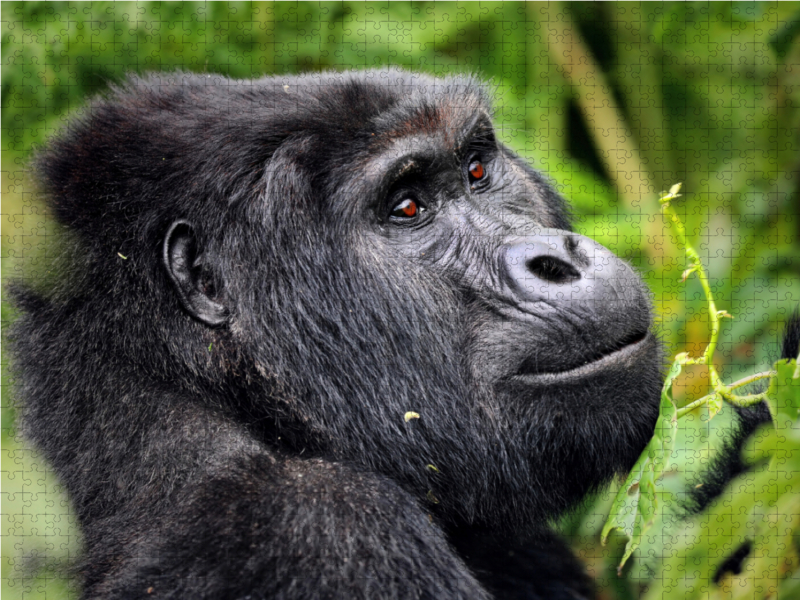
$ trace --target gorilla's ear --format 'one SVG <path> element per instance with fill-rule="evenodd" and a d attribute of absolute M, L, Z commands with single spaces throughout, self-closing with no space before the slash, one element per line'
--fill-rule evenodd
<path fill-rule="evenodd" d="M 196 319 L 210 326 L 218 326 L 228 322 L 228 310 L 215 299 L 216 291 L 203 263 L 204 255 L 197 245 L 193 226 L 189 221 L 179 220 L 171 225 L 165 237 L 163 245 L 163 262 L 169 276 L 185 309 Z"/>

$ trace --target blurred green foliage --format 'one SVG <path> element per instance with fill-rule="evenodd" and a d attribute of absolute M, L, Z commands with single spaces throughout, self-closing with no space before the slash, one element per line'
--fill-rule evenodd
<path fill-rule="evenodd" d="M 720 307 L 736 316 L 723 330 L 717 353 L 719 370 L 728 381 L 772 364 L 782 323 L 800 300 L 800 68 L 800 5 L 796 3 L 453 3 L 47 2 L 3 2 L 2 10 L 2 278 L 34 277 L 48 265 L 48 237 L 54 233 L 25 170 L 31 151 L 61 127 L 89 96 L 100 93 L 127 73 L 177 69 L 221 73 L 240 78 L 314 70 L 396 66 L 438 74 L 475 72 L 494 85 L 499 137 L 549 175 L 575 208 L 575 227 L 635 263 L 652 289 L 661 331 L 672 352 L 704 348 L 709 332 L 699 283 L 679 281 L 685 264 L 658 212 L 657 193 L 683 181 L 684 201 L 675 205 L 705 263 Z M 14 425 L 13 379 L 3 372 L 2 592 L 5 598 L 62 597 L 75 589 L 60 571 L 75 554 L 77 532 L 58 488 L 35 452 L 24 449 Z M 622 550 L 619 542 L 600 549 L 597 539 L 609 500 L 600 498 L 562 524 L 598 579 L 603 598 L 635 598 L 648 572 L 631 567 L 629 579 L 617 579 L 614 568 Z M 679 443 L 688 464 L 708 448 L 714 431 L 725 429 L 722 414 L 709 425 L 698 418 Z M 688 369 L 676 388 L 676 399 L 695 396 L 708 383 L 702 369 Z M 3 325 L 13 319 L 12 310 L 3 304 Z"/>

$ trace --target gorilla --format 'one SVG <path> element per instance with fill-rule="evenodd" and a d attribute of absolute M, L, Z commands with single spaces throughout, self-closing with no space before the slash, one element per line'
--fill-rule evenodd
<path fill-rule="evenodd" d="M 22 314 L 12 334 L 25 434 L 48 458 L 71 496 L 86 540 L 80 573 L 86 598 L 590 598 L 593 587 L 567 546 L 547 524 L 615 475 L 629 470 L 653 433 L 663 376 L 663 351 L 653 331 L 648 292 L 632 267 L 593 240 L 571 232 L 568 207 L 545 179 L 501 142 L 493 125 L 489 93 L 475 77 L 435 78 L 395 70 L 268 77 L 253 81 L 180 73 L 132 77 L 92 103 L 36 156 L 34 170 L 63 238 L 63 264 L 48 284 L 14 286 L 15 301 Z"/>

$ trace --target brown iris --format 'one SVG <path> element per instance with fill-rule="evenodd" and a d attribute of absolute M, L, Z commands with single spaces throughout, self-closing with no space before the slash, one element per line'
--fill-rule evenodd
<path fill-rule="evenodd" d="M 394 207 L 391 213 L 391 217 L 408 218 L 416 216 L 418 209 L 418 205 L 416 201 L 412 199 L 405 199 Z"/>
<path fill-rule="evenodd" d="M 470 163 L 469 168 L 469 174 L 473 180 L 479 180 L 483 178 L 485 174 L 484 166 L 483 166 L 482 162 L 476 160 Z"/>

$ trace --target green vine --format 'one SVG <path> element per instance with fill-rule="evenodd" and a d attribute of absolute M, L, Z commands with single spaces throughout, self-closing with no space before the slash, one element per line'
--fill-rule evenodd
<path fill-rule="evenodd" d="M 753 382 L 772 377 L 775 373 L 771 371 L 751 375 L 730 385 L 724 384 L 713 363 L 713 359 L 721 328 L 721 318 L 734 318 L 726 311 L 717 309 L 706 272 L 696 250 L 690 245 L 685 232 L 685 228 L 670 202 L 679 197 L 680 182 L 659 198 L 663 213 L 670 221 L 680 244 L 685 250 L 689 265 L 682 275 L 684 281 L 693 273 L 697 274 L 707 300 L 711 327 L 710 341 L 701 357 L 693 358 L 685 354 L 678 355 L 675 360 L 683 365 L 703 365 L 707 367 L 713 392 L 679 409 L 677 414 L 679 418 L 700 406 L 708 404 L 712 418 L 720 409 L 723 400 L 740 407 L 757 404 L 766 398 L 766 392 L 747 395 L 736 395 L 733 390 Z"/>

